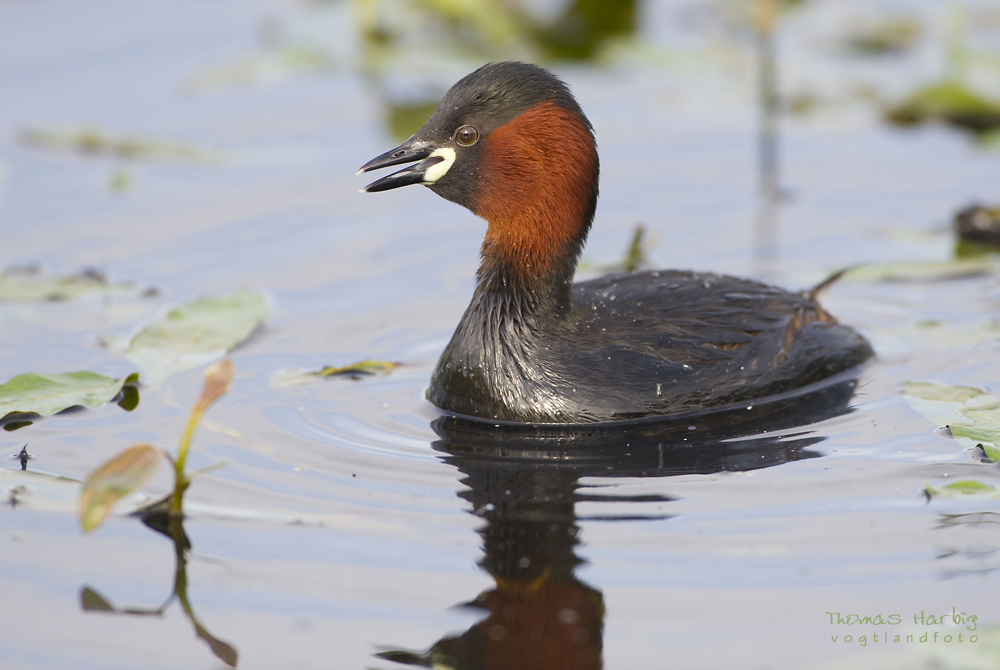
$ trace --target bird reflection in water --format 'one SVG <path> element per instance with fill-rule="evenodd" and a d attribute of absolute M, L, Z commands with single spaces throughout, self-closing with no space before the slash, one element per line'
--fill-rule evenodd
<path fill-rule="evenodd" d="M 662 514 L 579 517 L 574 509 L 578 501 L 639 503 L 670 501 L 663 495 L 630 496 L 592 495 L 581 492 L 582 477 L 653 477 L 753 470 L 821 455 L 807 448 L 825 439 L 806 430 L 789 435 L 786 431 L 846 413 L 857 382 L 850 373 L 801 393 L 772 400 L 766 404 L 699 415 L 668 422 L 639 421 L 611 426 L 531 426 L 489 423 L 457 416 L 443 416 L 433 423 L 440 438 L 433 446 L 463 473 L 466 489 L 459 494 L 482 520 L 483 557 L 479 565 L 493 577 L 496 585 L 463 606 L 482 610 L 486 616 L 462 634 L 446 635 L 425 652 L 389 649 L 375 656 L 404 665 L 463 670 L 585 670 L 601 668 L 605 609 L 602 592 L 576 579 L 575 570 L 583 561 L 575 552 L 580 539 L 579 521 L 669 518 Z M 780 436 L 761 434 L 784 430 Z"/>

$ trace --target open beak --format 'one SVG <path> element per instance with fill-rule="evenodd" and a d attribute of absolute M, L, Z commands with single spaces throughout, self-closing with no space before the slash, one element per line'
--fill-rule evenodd
<path fill-rule="evenodd" d="M 433 143 L 412 137 L 403 144 L 379 156 L 362 166 L 357 175 L 382 168 L 418 161 L 415 164 L 373 182 L 364 188 L 362 192 L 379 192 L 414 184 L 433 183 L 436 177 L 427 175 L 429 169 L 445 161 L 445 157 L 440 155 L 432 155 L 437 148 Z"/>

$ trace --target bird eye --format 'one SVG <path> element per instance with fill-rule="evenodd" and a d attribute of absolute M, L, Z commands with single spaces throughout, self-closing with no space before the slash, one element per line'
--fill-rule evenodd
<path fill-rule="evenodd" d="M 479 134 L 476 128 L 467 124 L 458 129 L 455 135 L 455 139 L 460 146 L 470 146 L 476 143 L 479 138 Z"/>

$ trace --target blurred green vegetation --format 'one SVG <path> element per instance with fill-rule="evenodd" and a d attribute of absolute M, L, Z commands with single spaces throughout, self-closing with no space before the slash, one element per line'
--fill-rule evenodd
<path fill-rule="evenodd" d="M 885 111 L 885 118 L 892 124 L 904 126 L 930 121 L 939 121 L 977 133 L 983 133 L 1000 128 L 1000 103 L 984 96 L 956 80 L 946 80 L 919 88 L 899 104 L 891 107 Z"/>
<path fill-rule="evenodd" d="M 977 205 L 972 205 L 956 213 L 953 223 L 956 236 L 956 258 L 967 258 L 981 256 L 990 253 L 1000 253 L 1000 207 L 989 207 Z"/>
<path fill-rule="evenodd" d="M 517 59 L 543 63 L 554 61 L 592 61 L 598 59 L 605 48 L 615 42 L 634 38 L 637 29 L 639 0 L 573 0 L 562 5 L 555 14 L 542 16 L 528 0 L 355 0 L 353 8 L 361 43 L 360 68 L 377 87 L 383 88 L 385 78 L 397 65 L 402 53 L 409 53 L 428 58 L 430 50 L 440 53 L 450 52 L 465 59 L 478 62 Z M 432 91 L 425 98 L 398 99 L 386 93 L 387 125 L 393 137 L 399 140 L 407 138 L 422 126 L 436 106 L 442 91 Z"/>
<path fill-rule="evenodd" d="M 395 368 L 400 367 L 401 363 L 396 362 L 365 359 L 345 366 L 336 367 L 326 366 L 319 370 L 306 371 L 296 370 L 285 370 L 272 377 L 269 385 L 277 388 L 308 383 L 322 378 L 333 377 L 347 377 L 356 381 L 368 376 L 391 373 Z"/>
<path fill-rule="evenodd" d="M 74 275 L 48 275 L 36 266 L 13 267 L 0 269 L 0 303 L 29 303 L 66 301 L 76 299 L 88 294 L 97 293 L 106 295 L 141 295 L 144 289 L 131 283 L 109 281 L 102 271 L 96 268 L 87 268 Z"/>
<path fill-rule="evenodd" d="M 389 102 L 387 109 L 387 124 L 392 137 L 400 141 L 405 140 L 418 130 L 428 119 L 436 107 L 438 100 L 434 100 L 408 103 L 407 102 L 397 103 Z"/>
<path fill-rule="evenodd" d="M 556 19 L 546 24 L 532 26 L 530 32 L 534 41 L 543 53 L 550 58 L 565 60 L 586 60 L 593 59 L 604 43 L 611 39 L 634 35 L 637 23 L 637 0 L 575 0 L 568 4 Z"/>
<path fill-rule="evenodd" d="M 897 16 L 870 20 L 856 24 L 845 37 L 843 44 L 847 50 L 861 55 L 876 56 L 901 53 L 913 47 L 924 34 L 923 25 L 917 18 L 906 16 Z"/>
<path fill-rule="evenodd" d="M 532 2 L 519 0 L 356 0 L 354 7 L 362 37 L 367 47 L 378 49 L 390 48 L 411 38 L 414 27 L 419 27 L 425 32 L 455 43 L 461 50 L 487 58 L 509 57 L 512 52 L 534 60 L 592 60 L 609 40 L 633 37 L 638 21 L 638 0 L 573 0 L 564 4 L 555 15 L 540 15 Z M 401 14 L 409 20 L 397 20 Z"/>
<path fill-rule="evenodd" d="M 183 142 L 138 136 L 113 135 L 95 128 L 83 128 L 75 130 L 59 130 L 39 128 L 26 128 L 19 131 L 17 139 L 22 145 L 41 149 L 137 160 L 141 159 L 168 160 L 203 163 L 214 163 L 221 161 L 221 156 L 215 152 Z"/>

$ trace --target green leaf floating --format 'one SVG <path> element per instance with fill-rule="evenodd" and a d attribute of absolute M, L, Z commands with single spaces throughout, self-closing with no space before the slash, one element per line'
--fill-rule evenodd
<path fill-rule="evenodd" d="M 912 407 L 938 425 L 947 425 L 954 437 L 972 440 L 972 446 L 980 446 L 992 462 L 1000 461 L 1000 398 L 986 393 L 979 389 L 961 386 L 950 386 L 925 382 L 907 382 L 902 389 Z"/>
<path fill-rule="evenodd" d="M 983 395 L 982 391 L 973 387 L 955 386 L 950 386 L 929 382 L 915 382 L 909 381 L 904 384 L 903 392 L 907 396 L 924 400 L 953 403 L 964 403 L 973 398 Z"/>
<path fill-rule="evenodd" d="M 276 375 L 270 381 L 271 387 L 282 387 L 303 384 L 318 378 L 337 376 L 346 376 L 356 380 L 366 375 L 383 374 L 388 374 L 394 369 L 400 366 L 400 363 L 387 361 L 375 361 L 366 359 L 346 366 L 338 367 L 327 366 L 317 371 L 305 372 L 293 370 L 287 370 Z"/>
<path fill-rule="evenodd" d="M 82 371 L 63 374 L 47 374 L 29 373 L 18 376 L 0 386 L 0 417 L 5 418 L 13 413 L 24 413 L 48 416 L 74 406 L 93 408 L 106 404 L 119 394 L 124 385 L 137 383 L 139 376 L 134 374 L 124 379 L 114 379 L 92 372 Z"/>
<path fill-rule="evenodd" d="M 339 367 L 325 367 L 315 374 L 320 377 L 335 376 L 339 375 L 348 376 L 356 379 L 363 375 L 372 375 L 378 373 L 386 374 L 395 368 L 399 366 L 399 363 L 384 361 L 373 361 L 368 359 L 345 366 Z"/>
<path fill-rule="evenodd" d="M 944 80 L 920 88 L 912 93 L 906 100 L 885 112 L 886 120 L 899 125 L 910 125 L 927 121 L 941 121 L 979 133 L 987 132 L 1000 126 L 1000 102 L 986 97 L 955 80 Z"/>
<path fill-rule="evenodd" d="M 101 524 L 110 512 L 115 502 L 135 490 L 146 481 L 162 460 L 163 454 L 159 449 L 147 444 L 137 444 L 111 458 L 92 472 L 84 483 L 80 495 L 79 517 L 85 533 L 91 531 Z"/>
<path fill-rule="evenodd" d="M 268 314 L 265 299 L 250 290 L 242 290 L 228 295 L 204 297 L 182 305 L 172 310 L 163 318 L 142 328 L 131 340 L 125 349 L 127 357 L 141 368 L 151 382 L 159 382 L 178 372 L 210 363 L 222 357 L 249 337 L 263 322 Z"/>
<path fill-rule="evenodd" d="M 1000 461 L 1000 413 L 1000 409 L 995 408 L 990 410 L 969 410 L 965 412 L 965 416 L 972 421 L 972 425 L 956 424 L 948 424 L 952 434 L 957 437 L 965 437 L 978 442 L 988 458 L 994 462 Z"/>
<path fill-rule="evenodd" d="M 58 302 L 72 300 L 89 293 L 138 293 L 137 287 L 128 283 L 110 283 L 99 273 L 92 271 L 85 271 L 77 275 L 59 276 L 50 276 L 31 269 L 0 272 L 0 303 Z"/>
<path fill-rule="evenodd" d="M 192 145 L 172 140 L 135 136 L 112 135 L 95 128 L 83 128 L 75 130 L 63 130 L 40 128 L 24 128 L 17 134 L 17 141 L 27 146 L 42 149 L 73 152 L 85 155 L 106 155 L 126 159 L 178 160 L 205 163 L 219 162 L 221 158 L 218 154 Z"/>
<path fill-rule="evenodd" d="M 988 499 L 996 499 L 1000 498 L 1000 490 L 995 486 L 981 483 L 974 480 L 963 480 L 939 487 L 928 486 L 925 491 L 930 497 L 949 498 L 965 498 Z"/>
<path fill-rule="evenodd" d="M 115 612 L 115 608 L 104 598 L 99 593 L 85 586 L 81 592 L 81 606 L 84 611 Z"/>

